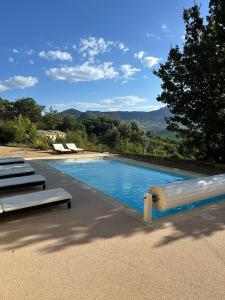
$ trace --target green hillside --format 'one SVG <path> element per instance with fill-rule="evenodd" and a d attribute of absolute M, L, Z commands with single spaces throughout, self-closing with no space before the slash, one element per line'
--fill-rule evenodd
<path fill-rule="evenodd" d="M 117 119 L 123 121 L 135 121 L 139 123 L 141 127 L 154 133 L 160 135 L 167 135 L 169 134 L 166 128 L 166 123 L 165 118 L 171 115 L 167 107 L 164 107 L 154 111 L 145 112 L 139 111 L 116 111 L 108 112 L 92 111 L 82 112 L 75 109 L 69 109 L 62 112 L 61 113 L 62 116 L 69 115 L 79 120 L 83 120 L 92 117 L 108 117 L 113 119 Z"/>

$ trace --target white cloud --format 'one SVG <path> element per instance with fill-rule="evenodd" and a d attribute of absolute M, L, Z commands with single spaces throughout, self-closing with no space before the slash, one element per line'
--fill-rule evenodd
<path fill-rule="evenodd" d="M 13 48 L 12 51 L 14 53 L 18 53 L 19 51 L 15 48 Z"/>
<path fill-rule="evenodd" d="M 12 63 L 13 61 L 14 63 L 14 58 L 13 57 L 9 57 L 8 61 Z"/>
<path fill-rule="evenodd" d="M 93 63 L 95 61 L 95 57 L 99 55 L 99 54 L 103 54 L 108 52 L 111 51 L 112 47 L 115 47 L 119 49 L 124 52 L 130 51 L 129 50 L 129 48 L 125 46 L 122 42 L 116 41 L 106 40 L 103 38 L 87 37 L 89 38 L 84 38 L 80 40 L 79 51 L 83 56 L 83 57 L 87 58 L 89 62 Z"/>
<path fill-rule="evenodd" d="M 34 54 L 35 51 L 32 49 L 28 49 L 27 51 L 26 49 L 26 53 L 28 56 L 32 56 L 30 55 Z"/>
<path fill-rule="evenodd" d="M 117 44 L 118 48 L 124 52 L 130 51 L 129 50 L 129 48 L 125 46 L 122 42 L 117 42 Z"/>
<path fill-rule="evenodd" d="M 66 109 L 73 108 L 77 109 L 81 111 L 93 110 L 106 111 L 119 111 L 117 110 L 124 111 L 150 111 L 158 108 L 158 106 L 156 106 L 150 105 L 147 99 L 136 96 L 122 96 L 120 97 L 115 97 L 107 99 L 101 100 L 100 102 L 86 101 L 79 101 L 68 103 L 69 104 L 60 103 L 53 105 L 54 109 L 61 111 Z"/>
<path fill-rule="evenodd" d="M 140 59 L 140 60 L 145 56 L 145 52 L 144 51 L 140 51 L 140 52 L 134 54 L 134 57 Z"/>
<path fill-rule="evenodd" d="M 23 76 L 13 76 L 6 80 L 2 81 L 0 81 L 0 92 L 3 92 L 12 89 L 23 89 L 34 86 L 38 83 L 38 79 L 34 77 L 28 76 L 27 77 Z"/>
<path fill-rule="evenodd" d="M 159 58 L 151 56 L 147 56 L 143 58 L 143 63 L 146 67 L 151 68 L 156 65 L 160 62 L 161 58 Z"/>
<path fill-rule="evenodd" d="M 164 32 L 168 31 L 169 29 L 167 25 L 166 24 L 162 24 L 162 26 L 161 27 Z"/>
<path fill-rule="evenodd" d="M 97 66 L 87 64 L 84 64 L 72 67 L 64 66 L 66 67 L 56 68 L 52 68 L 46 71 L 46 74 L 52 78 L 58 80 L 64 80 L 70 82 L 91 81 L 93 81 L 103 79 L 112 79 L 117 77 L 118 76 L 118 72 L 113 67 L 111 62 L 106 62 Z"/>
<path fill-rule="evenodd" d="M 108 52 L 113 44 L 113 42 L 104 40 L 104 38 L 100 38 L 98 39 L 94 37 L 90 37 L 86 39 L 81 39 L 80 42 L 79 52 L 84 56 L 82 57 L 89 57 L 90 62 L 91 61 L 94 61 L 95 56 Z"/>
<path fill-rule="evenodd" d="M 125 105 L 130 106 L 137 105 L 135 104 L 146 102 L 146 100 L 145 98 L 141 98 L 136 96 L 126 96 L 122 97 L 116 97 L 102 100 L 102 104 L 105 104 L 115 106 L 121 106 Z"/>
<path fill-rule="evenodd" d="M 152 38 L 156 37 L 156 34 L 154 33 L 146 33 L 146 37 L 151 37 Z"/>
<path fill-rule="evenodd" d="M 33 60 L 29 60 L 29 63 L 33 65 L 34 63 L 34 61 Z"/>
<path fill-rule="evenodd" d="M 186 30 L 181 37 L 182 40 L 185 40 L 186 32 Z"/>
<path fill-rule="evenodd" d="M 150 68 L 151 68 L 156 65 L 161 61 L 161 58 L 159 58 L 151 56 L 147 56 L 145 52 L 144 51 L 140 51 L 140 52 L 134 54 L 134 57 L 139 59 L 144 66 Z"/>
<path fill-rule="evenodd" d="M 146 37 L 148 38 L 152 38 L 153 40 L 153 38 L 159 40 L 162 38 L 158 35 L 154 33 L 146 33 Z"/>
<path fill-rule="evenodd" d="M 121 65 L 120 69 L 123 75 L 122 74 L 123 79 L 127 80 L 132 78 L 133 75 L 137 72 L 141 71 L 141 70 L 132 66 L 128 64 L 125 64 Z"/>
<path fill-rule="evenodd" d="M 169 38 L 175 38 L 175 34 L 171 33 L 171 31 L 167 25 L 166 24 L 162 24 L 161 28 L 164 34 L 164 37 Z"/>
<path fill-rule="evenodd" d="M 62 103 L 52 104 L 53 108 L 59 111 L 63 111 L 64 110 L 73 108 L 81 111 L 94 110 L 102 110 L 103 108 L 102 104 L 96 102 L 80 101 L 75 101 L 77 102 L 73 102 L 66 104 Z"/>
<path fill-rule="evenodd" d="M 39 57 L 44 58 L 50 60 L 55 60 L 68 61 L 72 61 L 73 58 L 72 57 L 70 53 L 63 51 L 58 50 L 52 51 L 46 51 L 42 50 L 44 51 L 39 52 Z"/>
<path fill-rule="evenodd" d="M 166 36 L 164 37 L 169 38 L 175 38 L 175 35 L 170 33 L 164 35 Z"/>

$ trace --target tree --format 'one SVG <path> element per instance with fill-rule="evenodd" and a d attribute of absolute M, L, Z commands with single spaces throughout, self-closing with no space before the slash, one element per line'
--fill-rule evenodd
<path fill-rule="evenodd" d="M 15 125 L 13 121 L 11 120 L 4 120 L 4 122 L 2 121 L 0 121 L 0 144 L 3 145 L 4 145 L 11 142 L 15 141 L 16 136 Z"/>
<path fill-rule="evenodd" d="M 24 117 L 28 118 L 33 121 L 32 122 L 36 123 L 41 122 L 42 117 L 42 113 L 44 109 L 44 106 L 37 104 L 37 102 L 32 98 L 23 98 L 15 101 L 14 106 L 14 115 L 17 116 L 21 115 Z"/>
<path fill-rule="evenodd" d="M 171 48 L 166 62 L 160 65 L 159 69 L 154 71 L 155 75 L 162 79 L 162 93 L 158 96 L 157 100 L 167 104 L 169 109 L 173 115 L 167 120 L 168 124 L 168 129 L 176 132 L 185 139 L 184 141 L 188 147 L 198 149 L 197 155 L 202 158 L 225 162 L 225 66 L 225 2 L 222 0 L 211 0 L 209 4 L 209 14 L 204 22 L 200 15 L 200 8 L 196 5 L 189 9 L 184 10 L 183 17 L 186 28 L 185 41 L 183 51 L 180 50 L 178 46 Z"/>
<path fill-rule="evenodd" d="M 14 118 L 14 114 L 13 110 L 14 106 L 14 103 L 8 100 L 0 98 L 0 119 L 3 120 L 10 120 Z"/>
<path fill-rule="evenodd" d="M 72 131 L 81 129 L 82 125 L 78 123 L 74 117 L 67 115 L 65 116 L 63 116 L 61 122 L 58 126 L 58 129 L 66 132 L 68 131 Z M 83 127 L 84 129 L 84 126 Z"/>
<path fill-rule="evenodd" d="M 49 111 L 45 113 L 45 115 L 43 117 L 43 123 L 44 129 L 48 130 L 52 130 L 56 129 L 59 125 L 61 120 L 59 113 L 51 107 L 50 107 Z"/>

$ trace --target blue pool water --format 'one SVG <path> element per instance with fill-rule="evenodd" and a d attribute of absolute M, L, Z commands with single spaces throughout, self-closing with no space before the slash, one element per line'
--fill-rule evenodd
<path fill-rule="evenodd" d="M 132 164 L 112 159 L 102 159 L 87 159 L 72 161 L 64 161 L 50 162 L 50 165 L 82 182 L 103 192 L 129 206 L 143 213 L 144 195 L 152 185 L 156 185 L 191 179 L 190 177 L 170 172 L 166 172 L 136 164 Z M 167 210 L 167 211 L 159 212 L 153 208 L 153 217 L 160 217 L 210 203 L 210 202 L 222 199 L 222 196 L 211 199 L 209 199 L 180 207 Z"/>

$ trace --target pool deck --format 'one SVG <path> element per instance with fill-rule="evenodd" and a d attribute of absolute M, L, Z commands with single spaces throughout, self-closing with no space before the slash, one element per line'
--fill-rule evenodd
<path fill-rule="evenodd" d="M 62 187 L 72 194 L 73 198 L 71 211 L 64 205 L 34 209 L 0 217 L 0 272 L 1 300 L 16 299 L 125 299 L 225 299 L 225 200 L 210 205 L 172 216 L 155 220 L 151 226 L 147 226 L 135 218 L 124 213 L 120 206 L 113 206 L 110 197 L 85 185 L 62 173 L 50 167 L 44 160 L 38 159 L 30 161 L 39 173 L 45 176 L 47 180 L 47 188 Z"/>

